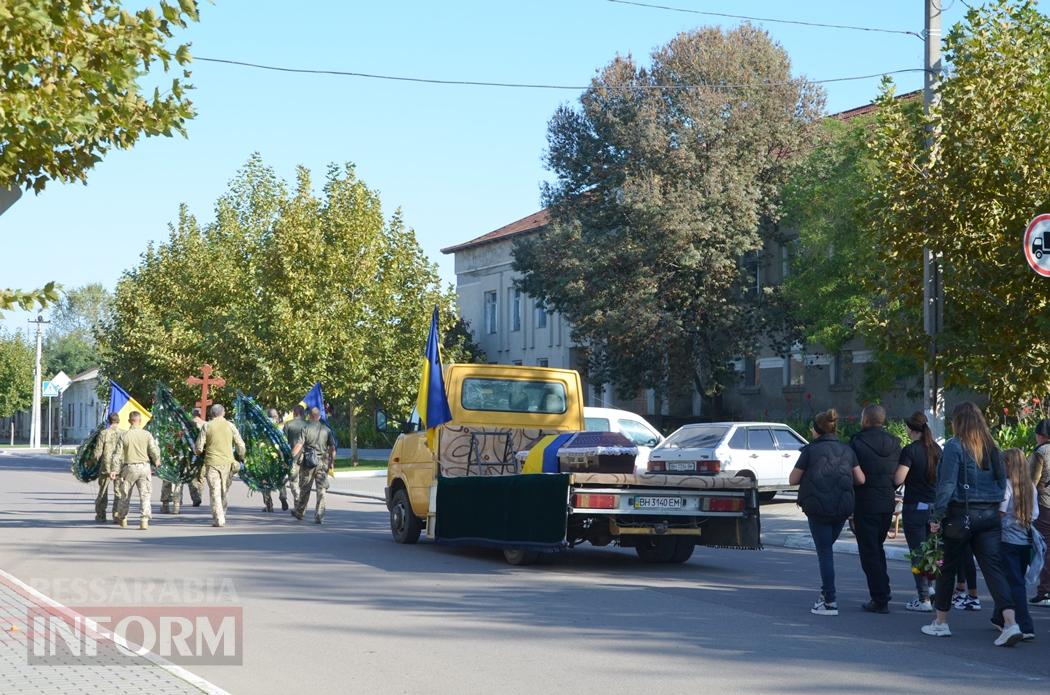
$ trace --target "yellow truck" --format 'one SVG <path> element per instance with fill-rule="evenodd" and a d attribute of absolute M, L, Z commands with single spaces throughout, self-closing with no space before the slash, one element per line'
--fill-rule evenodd
<path fill-rule="evenodd" d="M 644 562 L 685 562 L 697 545 L 760 549 L 759 495 L 753 479 L 722 476 L 712 462 L 697 462 L 695 475 L 635 473 L 631 455 L 628 472 L 610 472 L 590 465 L 611 448 L 575 449 L 577 467 L 563 456 L 568 449 L 557 450 L 558 461 L 546 454 L 542 473 L 533 464 L 541 459 L 541 449 L 584 429 L 582 385 L 578 372 L 568 370 L 500 365 L 454 364 L 445 368 L 445 382 L 452 420 L 438 428 L 433 450 L 417 423 L 406 423 L 391 452 L 385 494 L 394 541 L 404 544 L 416 544 L 422 533 L 439 543 L 500 547 L 510 564 L 531 564 L 543 553 L 570 548 L 585 541 L 600 547 L 612 543 L 634 548 Z M 377 413 L 382 428 L 386 415 Z"/>

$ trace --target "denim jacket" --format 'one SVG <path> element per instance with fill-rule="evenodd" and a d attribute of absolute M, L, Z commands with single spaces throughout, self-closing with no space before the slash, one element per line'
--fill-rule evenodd
<path fill-rule="evenodd" d="M 993 464 L 984 470 L 978 468 L 973 457 L 962 445 L 956 437 L 946 441 L 938 467 L 935 499 L 931 519 L 940 521 L 945 515 L 950 502 L 963 503 L 967 497 L 967 493 L 963 486 L 964 476 L 959 467 L 965 466 L 969 486 L 968 497 L 970 503 L 999 503 L 1003 500 L 1005 492 L 1005 478 L 997 476 Z"/>

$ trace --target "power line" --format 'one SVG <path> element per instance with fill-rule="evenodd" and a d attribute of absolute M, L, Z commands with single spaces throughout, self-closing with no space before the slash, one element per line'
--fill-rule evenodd
<path fill-rule="evenodd" d="M 582 91 L 590 87 L 586 86 L 540 83 L 525 83 L 428 78 L 328 69 L 295 68 L 262 64 L 243 61 L 204 57 L 193 57 L 193 61 L 230 65 L 255 69 L 288 73 L 342 76 L 394 81 L 441 85 L 472 86 L 508 88 Z M 672 85 L 641 84 L 625 85 L 622 89 L 652 89 L 657 90 L 672 89 L 676 90 L 689 89 L 735 89 L 772 88 L 794 85 L 795 81 L 786 82 L 764 82 L 729 84 L 723 83 Z M 889 75 L 912 72 L 923 72 L 923 68 L 910 68 L 863 75 L 832 78 L 807 81 L 814 84 L 819 84 L 870 79 Z"/>
<path fill-rule="evenodd" d="M 709 11 L 703 11 L 671 6 L 640 2 L 633 0 L 606 0 L 611 3 L 683 13 L 763 22 L 787 24 L 814 27 L 908 35 L 923 39 L 922 34 L 912 31 L 870 27 L 813 22 L 809 21 L 739 15 Z"/>

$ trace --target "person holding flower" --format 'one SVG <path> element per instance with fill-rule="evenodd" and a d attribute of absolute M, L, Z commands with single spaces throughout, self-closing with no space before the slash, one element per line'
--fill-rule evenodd
<path fill-rule="evenodd" d="M 971 548 L 982 571 L 995 603 L 997 615 L 1001 613 L 1004 627 L 994 642 L 995 646 L 1012 646 L 1022 640 L 1023 634 L 1015 619 L 1015 605 L 1000 558 L 1002 524 L 998 507 L 1004 498 L 1006 479 L 1000 453 L 979 408 L 971 402 L 963 402 L 954 409 L 952 419 L 954 436 L 946 442 L 939 465 L 934 506 L 931 515 L 930 532 L 943 532 L 944 564 L 937 579 L 935 599 L 936 618 L 931 624 L 922 626 L 921 630 L 924 634 L 936 637 L 951 637 L 947 618 L 951 605 L 952 584 L 964 552 Z"/>
<path fill-rule="evenodd" d="M 936 443 L 926 417 L 921 411 L 915 411 L 905 422 L 911 443 L 902 450 L 894 477 L 894 484 L 905 486 L 902 507 L 902 522 L 909 549 L 914 557 L 927 538 L 930 513 L 934 500 L 937 468 L 941 455 L 941 447 Z M 929 580 L 925 572 L 919 571 L 914 561 L 913 572 L 918 596 L 905 605 L 907 611 L 929 612 L 933 610 L 929 596 Z"/>

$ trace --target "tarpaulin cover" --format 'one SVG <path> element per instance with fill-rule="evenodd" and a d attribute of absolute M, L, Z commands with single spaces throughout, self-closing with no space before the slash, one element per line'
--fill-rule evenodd
<path fill-rule="evenodd" d="M 567 497 L 570 476 L 566 474 L 542 475 L 473 476 L 453 478 L 438 477 L 436 539 L 441 542 L 494 546 L 504 548 L 557 548 L 565 543 L 567 516 Z"/>

